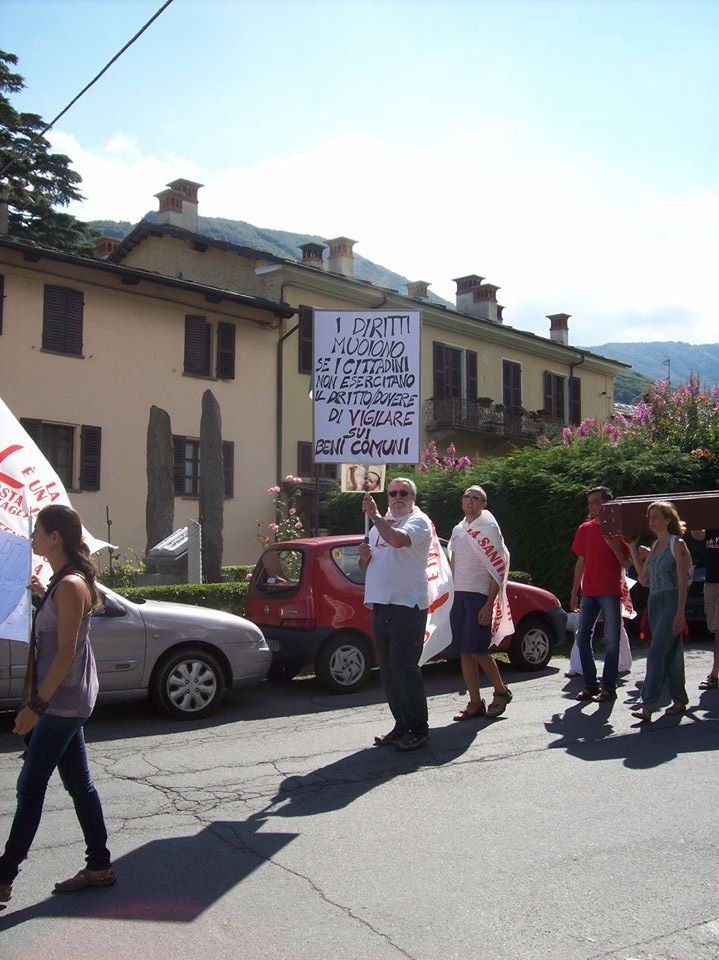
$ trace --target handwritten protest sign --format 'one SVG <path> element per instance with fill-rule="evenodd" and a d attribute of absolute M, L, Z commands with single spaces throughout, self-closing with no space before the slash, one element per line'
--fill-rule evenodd
<path fill-rule="evenodd" d="M 416 311 L 389 313 L 374 311 L 365 313 L 316 310 L 314 314 L 314 385 L 313 389 L 314 427 L 314 458 L 316 462 L 335 463 L 354 461 L 365 463 L 416 463 L 419 459 L 420 407 L 420 313 Z"/>

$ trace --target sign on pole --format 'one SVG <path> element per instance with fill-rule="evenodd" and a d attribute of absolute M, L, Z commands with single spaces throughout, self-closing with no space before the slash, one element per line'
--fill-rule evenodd
<path fill-rule="evenodd" d="M 316 310 L 314 314 L 313 400 L 314 418 L 314 461 L 327 463 L 415 463 L 419 461 L 420 417 L 420 312 L 368 312 Z"/>

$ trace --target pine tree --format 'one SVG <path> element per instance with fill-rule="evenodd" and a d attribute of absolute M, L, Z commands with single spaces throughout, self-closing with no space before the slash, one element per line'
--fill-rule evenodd
<path fill-rule="evenodd" d="M 50 143 L 43 137 L 39 137 L 26 153 L 27 144 L 47 125 L 38 114 L 16 112 L 6 95 L 16 93 L 25 87 L 24 78 L 12 69 L 17 63 L 16 55 L 0 50 L 0 170 L 13 161 L 1 179 L 9 186 L 9 236 L 78 253 L 92 254 L 97 233 L 76 218 L 55 208 L 83 198 L 79 190 L 82 177 L 71 168 L 68 156 L 50 152 Z"/>

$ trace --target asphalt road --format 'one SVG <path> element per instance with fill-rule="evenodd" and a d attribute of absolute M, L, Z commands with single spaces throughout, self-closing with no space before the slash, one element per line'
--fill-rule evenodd
<path fill-rule="evenodd" d="M 144 704 L 98 708 L 87 730 L 94 773 L 105 807 L 119 882 L 111 889 L 51 897 L 53 881 L 72 875 L 82 864 L 83 848 L 72 808 L 56 777 L 50 786 L 40 834 L 0 921 L 0 957 L 16 960 L 176 960 L 225 960 L 453 960 L 715 960 L 719 955 L 718 849 L 719 845 L 719 693 L 696 690 L 710 663 L 708 642 L 686 651 L 690 713 L 639 728 L 629 714 L 642 661 L 614 704 L 583 706 L 568 697 L 579 685 L 563 678 L 566 661 L 556 661 L 541 675 L 506 673 L 516 697 L 501 720 L 452 723 L 451 714 L 464 703 L 457 666 L 433 665 L 426 670 L 432 732 L 429 746 L 409 755 L 370 746 L 373 736 L 390 728 L 378 680 L 351 698 L 326 695 L 312 680 L 233 693 L 216 716 L 198 725 L 165 721 Z M 12 814 L 19 755 L 8 715 L 0 715 L 0 812 L 5 832 Z"/>

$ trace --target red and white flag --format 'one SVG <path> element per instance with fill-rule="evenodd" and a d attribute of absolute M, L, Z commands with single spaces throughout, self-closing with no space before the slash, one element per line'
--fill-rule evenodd
<path fill-rule="evenodd" d="M 35 573 L 43 582 L 48 579 L 51 572 L 48 564 L 40 557 L 30 556 L 29 541 L 35 516 L 46 506 L 56 503 L 72 506 L 62 481 L 43 454 L 4 402 L 0 398 L 0 591 L 3 597 L 0 607 L 0 637 L 7 639 L 27 640 L 29 631 L 30 599 L 27 587 L 31 573 Z M 84 539 L 92 553 L 111 545 L 94 537 L 84 528 Z M 27 542 L 23 545 L 18 543 L 18 538 Z"/>
<path fill-rule="evenodd" d="M 454 594 L 453 580 L 449 563 L 432 523 L 432 541 L 427 560 L 427 576 L 429 591 L 429 603 L 423 650 L 419 660 L 420 666 L 437 655 L 451 643 L 452 638 L 450 616 Z"/>

